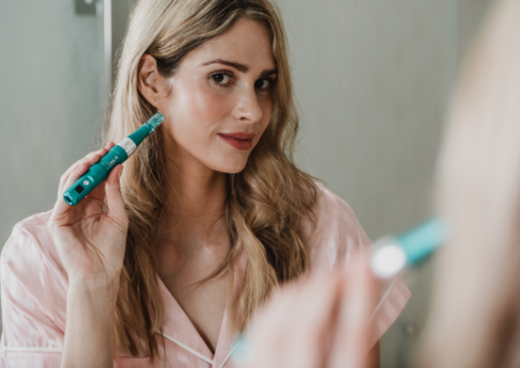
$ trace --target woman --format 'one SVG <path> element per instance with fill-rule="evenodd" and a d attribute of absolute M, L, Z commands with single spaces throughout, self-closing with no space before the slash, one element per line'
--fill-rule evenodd
<path fill-rule="evenodd" d="M 292 94 L 284 31 L 278 9 L 267 0 L 232 1 L 150 0 L 139 2 L 134 11 L 124 43 L 111 110 L 104 135 L 107 146 L 72 165 L 61 178 L 54 210 L 34 216 L 17 224 L 2 253 L 3 357 L 5 364 L 37 366 L 84 366 L 88 367 L 131 366 L 218 367 L 231 366 L 232 341 L 272 289 L 311 270 L 330 269 L 370 243 L 349 206 L 333 193 L 294 166 L 291 154 L 298 126 Z M 166 119 L 122 167 L 115 168 L 106 181 L 75 207 L 67 206 L 61 194 L 115 143 L 135 130 L 158 110 Z M 378 356 L 377 340 L 395 319 L 409 297 L 407 288 L 398 281 L 375 318 L 381 329 L 370 355 Z"/>

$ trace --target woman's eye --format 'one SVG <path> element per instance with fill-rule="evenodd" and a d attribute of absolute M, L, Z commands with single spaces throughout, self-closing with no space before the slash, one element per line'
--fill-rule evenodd
<path fill-rule="evenodd" d="M 216 84 L 220 87 L 227 87 L 233 84 L 233 77 L 225 73 L 221 72 L 217 72 L 210 76 Z M 256 81 L 254 85 L 256 89 L 264 91 L 270 90 L 273 86 L 273 80 L 269 78 L 263 78 L 265 79 L 260 79 Z"/>
<path fill-rule="evenodd" d="M 220 86 L 223 87 L 231 83 L 229 83 L 229 82 L 231 78 L 229 75 L 222 73 L 216 73 L 212 75 L 212 79 Z"/>
<path fill-rule="evenodd" d="M 262 90 L 266 90 L 270 88 L 272 84 L 272 81 L 269 79 L 259 79 L 255 84 L 255 88 L 261 89 Z"/>

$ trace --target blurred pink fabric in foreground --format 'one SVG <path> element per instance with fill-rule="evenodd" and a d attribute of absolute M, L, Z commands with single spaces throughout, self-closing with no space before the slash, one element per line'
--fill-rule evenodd
<path fill-rule="evenodd" d="M 45 367 L 59 367 L 63 348 L 66 317 L 66 299 L 68 284 L 67 275 L 61 264 L 52 239 L 45 226 L 52 212 L 48 211 L 32 216 L 16 224 L 1 254 L 1 296 L 3 331 L 0 343 L 0 367 L 32 368 Z M 233 352 L 233 342 L 236 337 L 228 327 L 228 315 L 226 311 L 215 354 L 211 352 L 185 313 L 158 277 L 157 278 L 166 311 L 162 334 L 165 340 L 165 352 L 159 340 L 161 356 L 155 362 L 154 367 L 209 368 L 234 367 L 230 358 Z M 317 205 L 318 226 L 314 236 L 311 254 L 311 271 L 324 268 L 331 269 L 338 262 L 349 257 L 355 249 L 368 249 L 371 243 L 348 204 L 319 182 L 320 198 Z M 395 279 L 381 291 L 384 296 L 371 321 L 376 332 L 372 346 L 380 338 L 400 314 L 411 295 L 401 280 Z M 113 367 L 152 367 L 148 357 L 135 358 L 127 354 L 120 354 Z M 235 268 L 236 291 L 244 272 L 247 262 L 244 256 Z M 159 332 L 155 337 L 161 339 Z"/>

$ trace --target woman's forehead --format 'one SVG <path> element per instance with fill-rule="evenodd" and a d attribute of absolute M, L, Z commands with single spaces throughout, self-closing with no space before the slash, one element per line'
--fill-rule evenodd
<path fill-rule="evenodd" d="M 270 33 L 266 26 L 259 22 L 247 18 L 243 18 L 236 21 L 236 23 L 224 34 L 213 38 L 207 41 L 200 47 L 189 52 L 185 57 L 185 61 L 193 67 L 204 67 L 224 61 L 229 65 L 244 73 L 271 70 L 276 69 L 276 65 L 272 52 L 272 46 Z"/>

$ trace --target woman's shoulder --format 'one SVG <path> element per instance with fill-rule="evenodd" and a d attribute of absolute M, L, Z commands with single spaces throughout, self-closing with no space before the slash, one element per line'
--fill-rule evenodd
<path fill-rule="evenodd" d="M 21 283 L 27 290 L 31 289 L 37 294 L 44 292 L 50 293 L 55 289 L 65 287 L 67 280 L 66 273 L 62 265 L 52 238 L 47 228 L 47 222 L 51 216 L 52 210 L 35 214 L 16 223 L 10 236 L 3 247 L 0 257 L 2 272 L 2 276 L 17 280 L 17 283 Z"/>
<path fill-rule="evenodd" d="M 350 228 L 355 228 L 359 226 L 359 223 L 353 210 L 347 202 L 331 190 L 321 182 L 315 182 L 318 189 L 318 195 L 315 207 L 319 217 L 322 221 L 326 220 L 343 219 L 348 223 Z"/>
<path fill-rule="evenodd" d="M 9 237 L 2 250 L 1 258 L 3 263 L 14 261 L 21 264 L 31 261 L 33 262 L 39 258 L 53 260 L 57 254 L 54 244 L 46 225 L 52 213 L 52 209 L 48 211 L 35 214 L 22 220 L 15 224 Z M 38 266 L 38 264 L 33 263 L 33 266 Z"/>
<path fill-rule="evenodd" d="M 358 220 L 353 210 L 348 203 L 335 193 L 320 182 L 315 182 L 318 190 L 316 202 L 314 206 L 314 211 L 316 223 L 316 227 L 311 238 L 311 267 L 326 266 L 331 267 L 339 260 L 343 258 L 348 258 L 350 253 L 357 249 L 363 249 L 370 245 L 371 242 Z"/>
<path fill-rule="evenodd" d="M 61 346 L 65 327 L 67 278 L 57 254 L 56 249 L 46 225 L 52 211 L 35 214 L 16 223 L 9 238 L 3 247 L 0 258 L 0 270 L 2 297 L 2 319 L 4 325 L 2 347 L 6 351 L 12 347 L 54 347 Z M 46 339 L 34 341 L 34 337 L 45 333 Z"/>

